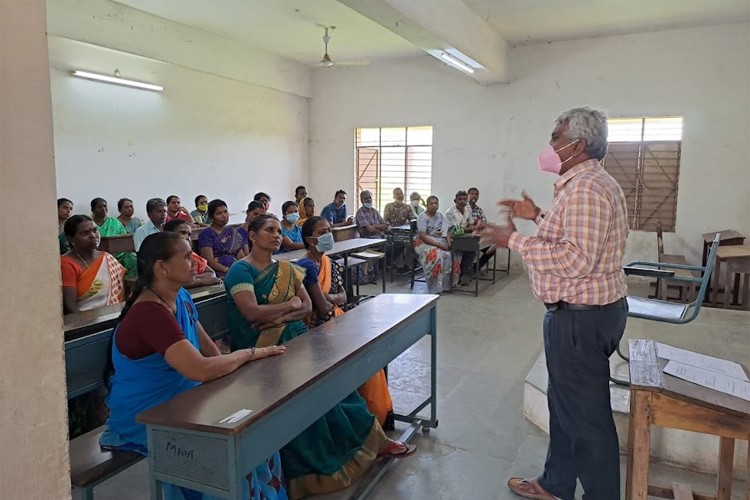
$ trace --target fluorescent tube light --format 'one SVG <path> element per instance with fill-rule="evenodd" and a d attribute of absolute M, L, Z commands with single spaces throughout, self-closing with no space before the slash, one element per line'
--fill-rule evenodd
<path fill-rule="evenodd" d="M 72 70 L 71 73 L 74 76 L 91 80 L 98 81 L 126 86 L 155 91 L 163 91 L 164 87 L 157 85 L 147 83 L 133 80 L 126 79 L 115 76 L 104 75 L 78 70 Z"/>
<path fill-rule="evenodd" d="M 456 68 L 466 73 L 470 74 L 474 74 L 474 69 L 470 67 L 455 57 L 445 52 L 441 52 L 441 57 L 444 61 Z"/>

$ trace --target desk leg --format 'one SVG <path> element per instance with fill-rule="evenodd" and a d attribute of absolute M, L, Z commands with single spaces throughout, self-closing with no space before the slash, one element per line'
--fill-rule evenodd
<path fill-rule="evenodd" d="M 717 500 L 730 500 L 732 485 L 733 463 L 735 442 L 734 438 L 720 437 L 719 458 L 717 482 Z"/>
<path fill-rule="evenodd" d="M 436 428 L 437 424 L 437 366 L 437 318 L 436 314 L 437 308 L 432 308 L 430 315 L 431 331 L 431 401 L 430 405 L 431 413 L 431 422 Z"/>
<path fill-rule="evenodd" d="M 630 413 L 626 486 L 626 500 L 648 500 L 648 480 L 650 445 L 650 393 L 637 390 L 630 390 Z"/>
<path fill-rule="evenodd" d="M 713 307 L 717 307 L 717 304 L 720 281 L 720 265 L 721 261 L 717 255 L 715 262 L 715 266 L 713 270 L 712 278 L 711 297 L 711 303 Z"/>
<path fill-rule="evenodd" d="M 475 284 L 475 289 L 474 293 L 475 297 L 478 297 L 479 289 L 479 269 L 480 251 L 478 248 L 473 257 L 474 261 L 473 266 L 474 276 L 473 276 Z"/>

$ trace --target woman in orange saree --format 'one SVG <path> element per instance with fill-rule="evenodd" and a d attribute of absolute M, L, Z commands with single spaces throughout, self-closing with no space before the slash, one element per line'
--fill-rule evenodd
<path fill-rule="evenodd" d="M 331 249 L 333 241 L 330 225 L 327 220 L 319 216 L 313 216 L 308 218 L 302 228 L 303 241 L 307 250 L 307 255 L 296 263 L 305 269 L 306 275 L 303 282 L 313 303 L 313 311 L 307 322 L 311 328 L 344 314 L 342 307 L 346 302 L 346 292 L 343 285 L 343 269 L 339 264 L 332 261 L 324 252 Z M 385 430 L 394 429 L 393 406 L 384 370 L 381 370 L 358 389 L 359 394 L 365 401 L 369 410 L 374 414 Z"/>
<path fill-rule="evenodd" d="M 90 217 L 83 215 L 74 215 L 65 222 L 64 232 L 72 248 L 61 257 L 62 290 L 64 311 L 65 314 L 94 309 L 124 301 L 124 277 L 126 270 L 111 254 L 97 250 L 100 240 L 98 228 Z"/>

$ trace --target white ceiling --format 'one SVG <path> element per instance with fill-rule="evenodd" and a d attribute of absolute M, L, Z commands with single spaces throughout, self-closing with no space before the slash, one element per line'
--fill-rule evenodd
<path fill-rule="evenodd" d="M 251 46 L 263 49 L 304 64 L 317 65 L 324 52 L 322 37 L 324 33 L 323 26 L 337 26 L 331 34 L 329 49 L 330 56 L 337 61 L 402 57 L 418 55 L 424 52 L 395 34 L 334 0 L 115 0 L 120 3 L 170 20 L 244 42 Z"/>
<path fill-rule="evenodd" d="M 750 0 L 463 0 L 465 4 L 494 27 L 504 39 L 514 45 L 564 40 L 676 28 L 750 21 Z"/>
<path fill-rule="evenodd" d="M 330 57 L 338 61 L 405 57 L 423 54 L 422 50 L 385 28 L 334 0 L 114 0 L 120 3 L 167 19 L 241 41 L 247 44 L 308 65 L 317 65 L 323 53 L 323 26 L 336 25 L 329 48 Z M 467 6 L 484 19 L 507 41 L 515 45 L 704 25 L 750 21 L 750 0 L 462 0 Z"/>

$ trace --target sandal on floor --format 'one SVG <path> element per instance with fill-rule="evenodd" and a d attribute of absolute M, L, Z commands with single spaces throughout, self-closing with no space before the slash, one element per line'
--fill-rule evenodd
<path fill-rule="evenodd" d="M 517 495 L 526 498 L 541 500 L 560 500 L 559 498 L 549 493 L 541 486 L 536 478 L 532 479 L 526 479 L 518 477 L 512 477 L 508 480 L 507 484 L 510 490 Z"/>
<path fill-rule="evenodd" d="M 394 440 L 389 440 L 387 444 L 382 448 L 378 454 L 378 457 L 395 458 L 405 458 L 410 456 L 416 452 L 417 446 Z"/>

